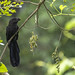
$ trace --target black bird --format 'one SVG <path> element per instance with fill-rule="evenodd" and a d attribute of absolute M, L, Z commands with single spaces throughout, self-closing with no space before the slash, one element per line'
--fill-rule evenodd
<path fill-rule="evenodd" d="M 20 61 L 19 53 L 20 51 L 17 43 L 18 37 L 18 32 L 10 42 L 8 46 L 10 50 L 10 61 L 13 67 L 17 67 L 19 65 Z M 7 41 L 13 36 L 18 29 L 19 27 L 17 25 L 18 21 L 20 21 L 20 19 L 18 18 L 12 18 L 9 22 L 9 23 L 6 29 L 6 37 Z"/>

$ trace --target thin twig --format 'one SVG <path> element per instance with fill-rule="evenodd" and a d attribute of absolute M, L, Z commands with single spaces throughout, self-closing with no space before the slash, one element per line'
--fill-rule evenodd
<path fill-rule="evenodd" d="M 52 16 L 75 16 L 75 14 L 70 14 L 62 13 L 60 14 L 60 13 Z"/>
<path fill-rule="evenodd" d="M 47 30 L 51 28 L 51 26 L 47 27 L 44 27 L 40 25 L 37 26 L 45 30 Z"/>
<path fill-rule="evenodd" d="M 65 30 L 64 28 L 60 26 L 60 25 L 54 17 L 51 11 L 47 8 L 45 4 L 43 3 L 44 6 L 47 11 L 48 14 L 52 21 L 57 24 L 60 29 Z M 50 14 L 49 15 L 49 13 L 50 13 Z"/>
<path fill-rule="evenodd" d="M 30 3 L 34 5 L 38 5 L 38 3 L 36 3 L 29 1 L 21 1 L 24 3 Z"/>
<path fill-rule="evenodd" d="M 38 11 L 40 7 L 44 2 L 46 0 L 43 0 L 43 1 L 39 3 L 38 7 L 31 13 L 33 14 L 30 14 L 30 15 L 25 21 L 19 28 L 18 31 L 22 28 L 31 17 Z"/>
<path fill-rule="evenodd" d="M 53 57 L 55 62 L 57 65 L 57 67 L 56 67 L 59 74 L 60 70 L 60 58 L 58 54 L 58 49 L 60 42 L 62 35 L 62 30 L 59 37 L 59 41 L 58 39 L 59 42 L 55 49 L 55 50 L 52 55 L 52 57 Z"/>
<path fill-rule="evenodd" d="M 56 53 L 59 46 L 62 35 L 62 30 L 59 37 L 59 41 L 58 39 L 59 43 L 56 47 L 55 50 Z"/>
<path fill-rule="evenodd" d="M 38 7 L 39 3 L 37 3 L 29 1 L 15 1 L 18 2 L 29 3 L 35 5 L 37 5 Z"/>
<path fill-rule="evenodd" d="M 43 1 L 39 3 L 37 7 L 27 18 L 24 22 L 19 28 L 15 34 L 10 38 L 4 48 L 2 53 L 0 57 L 0 62 L 6 50 L 8 45 L 10 42 L 14 37 L 20 30 L 28 21 L 39 9 L 41 5 L 45 2 L 45 0 L 41 0 Z"/>

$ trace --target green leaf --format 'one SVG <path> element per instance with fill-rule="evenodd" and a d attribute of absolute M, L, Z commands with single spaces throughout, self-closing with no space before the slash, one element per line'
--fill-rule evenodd
<path fill-rule="evenodd" d="M 7 3 L 8 5 L 11 4 L 11 1 L 8 1 Z"/>
<path fill-rule="evenodd" d="M 4 1 L 2 1 L 1 4 L 4 4 Z"/>
<path fill-rule="evenodd" d="M 11 3 L 14 4 L 16 4 L 16 2 Z"/>
<path fill-rule="evenodd" d="M 20 5 L 24 4 L 25 3 L 21 2 Z"/>
<path fill-rule="evenodd" d="M 66 37 L 72 40 L 75 40 L 75 36 L 70 30 L 74 31 L 75 29 L 75 19 L 70 20 L 69 22 L 67 22 L 65 26 L 65 30 L 68 30 L 66 31 L 63 32 Z"/>
<path fill-rule="evenodd" d="M 71 9 L 72 13 L 73 11 L 74 13 L 75 9 Z"/>
<path fill-rule="evenodd" d="M 10 9 L 10 12 L 15 13 L 16 13 L 16 10 Z"/>
<path fill-rule="evenodd" d="M 63 0 L 63 2 L 66 2 L 66 0 Z"/>
<path fill-rule="evenodd" d="M 4 41 L 2 40 L 0 40 L 0 43 Z"/>
<path fill-rule="evenodd" d="M 74 6 L 71 10 L 73 13 L 75 11 L 75 7 Z"/>
<path fill-rule="evenodd" d="M 66 5 L 60 5 L 59 8 L 61 11 L 62 14 L 63 9 L 67 7 Z"/>
<path fill-rule="evenodd" d="M 8 14 L 10 13 L 6 14 L 6 16 L 11 16 L 13 14 Z"/>
<path fill-rule="evenodd" d="M 35 65 L 41 67 L 39 66 L 44 66 L 45 64 L 45 62 L 41 61 L 37 61 L 36 60 Z"/>
<path fill-rule="evenodd" d="M 0 3 L 1 5 L 1 0 Z"/>
<path fill-rule="evenodd" d="M 0 73 L 8 72 L 8 71 L 5 65 L 1 62 L 0 63 Z"/>

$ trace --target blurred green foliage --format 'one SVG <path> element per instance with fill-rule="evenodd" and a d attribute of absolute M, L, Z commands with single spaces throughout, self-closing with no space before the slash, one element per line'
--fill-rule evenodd
<path fill-rule="evenodd" d="M 64 31 L 64 35 L 72 40 L 75 40 L 75 33 L 74 35 L 75 31 L 75 18 L 70 21 L 66 23 L 65 28 L 66 29 L 69 31 Z"/>
<path fill-rule="evenodd" d="M 56 66 L 57 66 L 52 58 L 52 53 L 53 53 L 56 46 L 58 45 L 59 41 L 58 41 L 60 33 L 60 28 L 53 22 L 52 21 L 49 17 L 43 5 L 42 5 L 41 9 L 40 7 L 38 14 L 39 16 L 38 20 L 39 19 L 38 25 L 42 26 L 40 27 L 35 24 L 35 16 L 33 16 L 19 32 L 19 37 L 18 42 L 20 49 L 20 64 L 19 66 L 15 68 L 11 66 L 10 62 L 9 53 L 9 49 L 7 49 L 3 57 L 2 61 L 6 66 L 10 75 L 74 75 L 75 73 L 74 69 L 72 68 L 75 64 L 75 41 L 71 39 L 70 39 L 63 34 L 61 40 L 60 45 L 59 43 L 58 54 L 59 55 L 61 62 L 60 60 L 60 64 L 59 68 L 60 72 L 58 74 L 57 70 Z M 16 8 L 16 13 L 12 14 L 13 15 L 9 17 L 3 16 L 0 19 L 0 36 L 2 41 L 3 39 L 3 43 L 6 44 L 6 27 L 8 24 L 9 20 L 13 17 L 17 17 L 21 18 L 21 21 L 17 24 L 20 26 L 25 20 L 34 10 L 37 7 L 35 6 L 27 3 L 22 6 L 22 8 Z M 63 13 L 71 14 L 69 13 L 75 14 L 66 8 L 68 7 L 69 9 L 74 2 L 75 1 L 63 0 L 56 0 L 53 4 L 53 6 L 55 6 L 58 11 L 60 11 L 59 6 L 62 5 L 67 5 L 67 6 L 63 11 Z M 56 16 L 55 18 L 62 27 L 65 28 L 66 24 L 70 21 L 73 20 L 74 16 L 69 16 L 64 15 L 66 16 Z M 38 35 L 37 47 L 33 52 L 29 51 L 31 50 L 29 42 L 30 38 L 32 35 L 32 31 L 36 34 Z M 53 0 L 47 0 L 45 3 L 50 11 L 54 14 L 58 14 L 58 13 L 54 8 L 54 7 L 50 7 L 50 3 L 51 4 Z M 4 47 L 0 45 L 0 56 Z M 40 2 L 37 0 L 29 0 L 35 2 Z M 49 29 L 44 29 L 41 27 L 47 28 Z M 70 33 L 72 33 L 71 31 Z M 34 56 L 33 54 L 34 52 Z"/>

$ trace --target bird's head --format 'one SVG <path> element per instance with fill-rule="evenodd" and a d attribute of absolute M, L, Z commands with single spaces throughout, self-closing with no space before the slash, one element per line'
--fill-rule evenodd
<path fill-rule="evenodd" d="M 18 21 L 20 21 L 20 18 L 13 18 L 9 21 L 9 25 L 13 24 L 17 24 Z"/>

